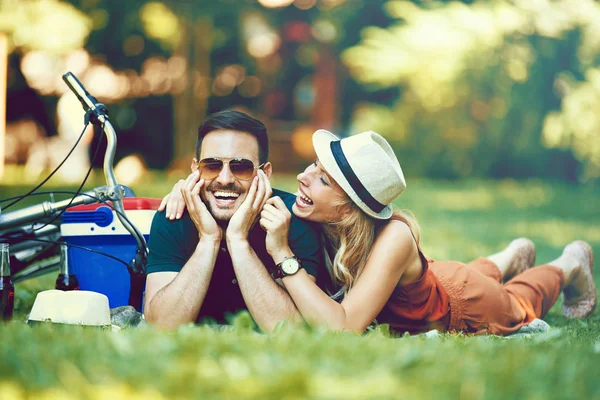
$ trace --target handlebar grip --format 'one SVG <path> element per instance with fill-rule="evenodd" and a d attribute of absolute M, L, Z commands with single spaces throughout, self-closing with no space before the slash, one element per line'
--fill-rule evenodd
<path fill-rule="evenodd" d="M 76 96 L 82 105 L 84 111 L 95 110 L 98 102 L 96 98 L 90 95 L 81 83 L 75 76 L 72 72 L 67 72 L 62 76 L 63 80 L 67 85 L 70 89 Z"/>

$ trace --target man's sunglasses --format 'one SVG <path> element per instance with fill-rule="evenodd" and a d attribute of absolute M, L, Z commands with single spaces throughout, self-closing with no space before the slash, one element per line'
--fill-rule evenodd
<path fill-rule="evenodd" d="M 225 163 L 228 163 L 231 174 L 239 180 L 248 180 L 252 178 L 255 170 L 263 167 L 265 163 L 261 164 L 256 168 L 251 160 L 240 158 L 229 159 L 211 158 L 207 158 L 199 161 L 198 164 L 198 168 L 200 172 L 200 176 L 204 179 L 210 180 L 216 178 L 220 173 Z"/>

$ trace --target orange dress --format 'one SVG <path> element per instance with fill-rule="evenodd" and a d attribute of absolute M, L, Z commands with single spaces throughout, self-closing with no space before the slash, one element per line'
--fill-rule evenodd
<path fill-rule="evenodd" d="M 500 271 L 493 262 L 485 258 L 480 258 L 468 264 L 450 261 L 437 262 L 424 256 L 417 241 L 419 253 L 423 266 L 422 276 L 418 281 L 404 285 L 398 285 L 377 318 L 377 323 L 389 323 L 390 329 L 398 333 L 408 332 L 412 334 L 425 332 L 432 329 L 443 331 L 504 335 L 513 333 L 536 318 L 542 318 L 556 301 L 564 285 L 564 275 L 560 268 L 549 265 L 537 266 L 524 272 L 502 285 Z"/>

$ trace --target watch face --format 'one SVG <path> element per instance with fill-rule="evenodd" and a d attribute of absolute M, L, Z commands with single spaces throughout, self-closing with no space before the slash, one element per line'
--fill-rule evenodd
<path fill-rule="evenodd" d="M 299 265 L 298 261 L 294 258 L 290 258 L 283 261 L 281 265 L 281 268 L 284 273 L 288 275 L 294 274 L 298 271 L 299 267 Z"/>

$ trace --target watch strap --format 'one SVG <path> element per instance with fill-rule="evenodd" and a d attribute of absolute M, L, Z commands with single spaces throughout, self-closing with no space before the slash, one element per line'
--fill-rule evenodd
<path fill-rule="evenodd" d="M 289 256 L 284 258 L 281 262 L 277 264 L 275 268 L 271 273 L 272 278 L 275 279 L 281 279 L 286 276 L 288 275 L 283 271 L 282 266 L 285 261 L 289 259 L 295 259 L 298 264 L 298 269 L 296 272 L 300 270 L 302 268 L 302 264 L 298 258 L 294 256 Z"/>

